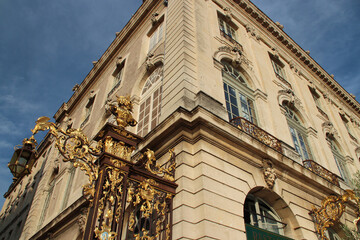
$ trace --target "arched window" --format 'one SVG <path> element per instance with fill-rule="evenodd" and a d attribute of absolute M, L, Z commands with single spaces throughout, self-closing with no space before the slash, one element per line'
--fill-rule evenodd
<path fill-rule="evenodd" d="M 351 184 L 351 178 L 348 169 L 346 165 L 346 161 L 341 151 L 338 143 L 334 138 L 328 137 L 327 139 L 329 143 L 333 156 L 335 160 L 336 164 L 341 176 L 346 183 Z"/>
<path fill-rule="evenodd" d="M 283 106 L 285 110 L 285 115 L 286 115 L 289 128 L 293 142 L 296 151 L 300 156 L 302 160 L 309 160 L 309 159 L 313 160 L 311 154 L 307 139 L 306 129 L 303 127 L 299 117 L 295 111 L 288 106 L 288 104 L 284 103 L 283 102 Z"/>
<path fill-rule="evenodd" d="M 222 73 L 225 98 L 226 103 L 226 107 L 228 114 L 230 120 L 237 117 L 242 117 L 251 122 L 257 124 L 256 116 L 254 107 L 253 92 L 249 87 L 244 77 L 241 72 L 236 69 L 228 62 L 222 60 L 223 68 Z"/>
<path fill-rule="evenodd" d="M 282 222 L 280 218 L 274 210 L 266 202 L 259 198 L 249 194 L 245 200 L 244 209 L 244 213 L 245 223 L 253 226 L 254 227 L 263 229 L 267 231 L 281 235 L 284 235 L 284 229 L 286 226 L 286 224 Z"/>
<path fill-rule="evenodd" d="M 139 113 L 138 130 L 138 135 L 144 136 L 154 128 L 158 123 L 159 118 L 160 114 L 161 101 L 162 87 L 161 87 L 163 75 L 163 71 L 161 67 L 154 70 L 148 78 L 144 85 L 141 93 L 141 97 Z"/>

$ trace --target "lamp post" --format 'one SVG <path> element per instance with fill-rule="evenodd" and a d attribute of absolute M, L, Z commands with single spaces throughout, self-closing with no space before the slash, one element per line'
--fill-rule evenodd
<path fill-rule="evenodd" d="M 117 126 L 107 123 L 94 138 L 94 142 L 89 141 L 81 129 L 72 129 L 64 130 L 58 127 L 46 117 L 40 117 L 36 122 L 35 128 L 31 130 L 34 136 L 37 132 L 47 130 L 55 139 L 55 145 L 64 158 L 63 162 L 70 162 L 76 167 L 80 168 L 89 177 L 89 183 L 83 186 L 83 196 L 90 201 L 83 239 L 115 240 L 126 239 L 149 240 L 162 239 L 166 240 L 171 239 L 172 211 L 172 201 L 177 186 L 174 182 L 175 166 L 175 153 L 170 149 L 170 155 L 168 160 L 160 166 L 157 162 L 153 151 L 149 149 L 143 153 L 139 153 L 135 160 L 131 156 L 142 138 L 126 130 L 126 126 L 135 126 L 137 123 L 132 116 L 132 104 L 129 97 L 117 97 L 117 104 L 110 104 L 110 112 L 116 116 Z M 15 151 L 12 161 L 9 166 L 12 172 L 21 172 L 19 176 L 27 169 L 22 160 L 26 158 L 30 164 L 35 153 L 35 147 L 28 142 L 36 139 L 32 136 L 18 152 Z"/>

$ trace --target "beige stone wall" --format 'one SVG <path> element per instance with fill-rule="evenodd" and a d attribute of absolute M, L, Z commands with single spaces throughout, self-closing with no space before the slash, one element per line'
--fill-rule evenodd
<path fill-rule="evenodd" d="M 299 156 L 295 153 L 284 110 L 280 105 L 285 97 L 279 93 L 291 87 L 296 97 L 298 110 L 303 121 L 311 151 L 315 161 L 332 172 L 340 175 L 322 127 L 323 123 L 329 120 L 337 131 L 337 138 L 351 174 L 359 169 L 360 141 L 359 114 L 322 80 L 316 72 L 309 69 L 297 55 L 302 49 L 295 53 L 249 14 L 242 6 L 231 0 L 182 0 L 170 1 L 167 7 L 160 1 L 145 1 L 138 11 L 116 38 L 65 106 L 55 114 L 56 121 L 65 129 L 71 121 L 73 129 L 81 126 L 90 140 L 107 121 L 113 121 L 105 106 L 106 100 L 115 100 L 117 95 L 131 95 L 134 105 L 134 117 L 138 119 L 142 88 L 154 67 L 163 66 L 164 71 L 161 114 L 159 126 L 147 135 L 138 150 L 150 147 L 155 150 L 158 157 L 164 159 L 168 150 L 174 147 L 177 157 L 176 182 L 179 186 L 174 201 L 173 224 L 173 239 L 246 239 L 243 202 L 249 193 L 257 195 L 265 200 L 275 209 L 287 226 L 284 230 L 286 236 L 296 239 L 316 239 L 314 223 L 309 215 L 312 205 L 320 206 L 321 200 L 330 194 L 341 194 L 343 189 L 339 188 L 305 168 L 298 160 Z M 82 234 L 77 224 L 60 224 L 69 215 L 72 223 L 79 219 L 82 191 L 82 187 L 87 181 L 86 175 L 63 160 L 53 145 L 44 157 L 40 157 L 32 174 L 24 178 L 22 184 L 10 194 L 5 203 L 1 213 L 7 214 L 7 207 L 12 205 L 20 190 L 29 182 L 38 182 L 35 196 L 32 201 L 20 240 L 47 236 L 52 227 L 51 234 L 56 239 L 76 239 Z M 218 17 L 228 19 L 236 29 L 236 38 L 241 47 L 241 62 L 237 66 L 246 78 L 252 90 L 259 127 L 270 133 L 285 143 L 286 151 L 283 155 L 228 123 L 224 97 L 221 59 L 238 60 L 239 55 L 232 51 L 233 43 L 220 35 Z M 158 27 L 150 20 L 155 12 L 164 27 L 163 39 L 150 51 L 154 57 L 148 60 L 150 35 Z M 263 158 L 273 162 L 277 178 L 273 189 L 268 189 L 263 174 Z M 276 55 L 283 64 L 287 82 L 282 81 L 275 75 L 269 54 Z M 111 90 L 118 61 L 125 61 L 121 85 L 109 96 Z M 317 109 L 309 88 L 315 88 L 320 97 L 321 109 L 327 114 L 328 119 Z M 90 119 L 84 124 L 86 106 L 90 98 L 95 96 Z M 354 218 L 353 207 L 341 219 L 341 223 L 350 223 Z M 349 136 L 340 114 L 348 119 L 355 140 Z M 251 3 L 246 3 L 254 12 L 262 16 Z M 290 38 L 277 27 L 278 34 L 283 34 L 284 38 Z M 349 188 L 344 182 L 341 188 Z M 136 132 L 136 127 L 127 129 Z M 223 47 L 228 47 L 231 51 L 226 51 Z"/>

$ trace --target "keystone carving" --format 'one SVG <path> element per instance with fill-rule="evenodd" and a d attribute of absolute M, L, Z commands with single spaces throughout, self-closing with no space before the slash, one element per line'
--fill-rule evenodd
<path fill-rule="evenodd" d="M 273 163 L 268 159 L 263 159 L 263 173 L 264 179 L 268 187 L 268 188 L 272 189 L 275 183 L 277 176 L 273 167 Z"/>

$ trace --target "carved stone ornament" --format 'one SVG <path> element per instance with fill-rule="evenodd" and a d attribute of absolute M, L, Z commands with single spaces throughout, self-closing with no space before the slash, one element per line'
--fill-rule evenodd
<path fill-rule="evenodd" d="M 88 210 L 87 208 L 83 208 L 81 211 L 80 215 L 76 223 L 78 224 L 80 232 L 83 233 L 85 232 L 86 223 Z"/>
<path fill-rule="evenodd" d="M 218 50 L 214 53 L 214 57 L 218 62 L 219 60 L 220 63 L 221 59 L 225 58 L 229 59 L 234 67 L 244 67 L 244 68 L 252 70 L 251 63 L 245 55 L 241 47 L 231 46 L 222 46 L 218 48 Z"/>
<path fill-rule="evenodd" d="M 224 14 L 228 21 L 232 20 L 231 19 L 231 16 L 232 12 L 230 8 L 229 7 L 225 7 L 224 10 Z"/>
<path fill-rule="evenodd" d="M 331 139 L 334 139 L 339 137 L 337 130 L 335 129 L 333 125 L 330 121 L 327 121 L 322 124 L 322 129 L 323 131 L 326 136 L 327 137 Z"/>
<path fill-rule="evenodd" d="M 118 58 L 117 56 L 116 65 L 116 66 L 120 66 L 122 62 L 122 58 L 120 55 Z"/>
<path fill-rule="evenodd" d="M 279 52 L 277 47 L 273 47 L 272 49 L 272 53 L 275 58 L 279 59 L 279 55 L 280 57 Z"/>
<path fill-rule="evenodd" d="M 359 221 L 359 214 L 360 200 L 355 194 L 352 190 L 345 190 L 345 193 L 341 196 L 331 195 L 322 200 L 320 209 L 315 207 L 316 206 L 312 206 L 312 210 L 308 213 L 314 217 L 316 227 L 316 231 L 319 236 L 321 240 L 329 240 L 325 234 L 326 229 L 333 227 L 334 225 L 338 223 L 341 217 L 345 210 L 345 204 L 352 200 L 356 201 L 357 209 L 356 213 L 358 218 L 354 221 Z"/>
<path fill-rule="evenodd" d="M 291 89 L 287 89 L 283 90 L 279 90 L 278 95 L 278 101 L 281 106 L 283 102 L 287 102 L 288 106 L 292 108 L 298 109 L 298 110 L 302 108 L 301 100 L 299 99 Z"/>
<path fill-rule="evenodd" d="M 273 163 L 268 159 L 263 159 L 263 173 L 264 179 L 268 187 L 268 188 L 272 189 L 275 183 L 277 176 L 273 167 Z"/>
<path fill-rule="evenodd" d="M 245 26 L 248 34 L 252 37 L 253 37 L 257 40 L 260 40 L 260 36 L 257 32 L 254 27 L 249 24 L 245 24 L 247 25 Z"/>
<path fill-rule="evenodd" d="M 157 24 L 158 20 L 158 18 L 159 14 L 157 13 L 153 13 L 151 16 L 151 21 L 153 26 Z"/>
<path fill-rule="evenodd" d="M 148 53 L 146 59 L 146 67 L 147 71 L 151 72 L 155 67 L 155 65 L 153 61 L 154 57 L 154 54 L 152 53 Z"/>

